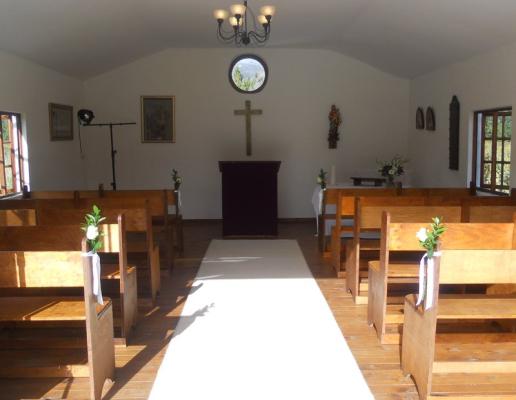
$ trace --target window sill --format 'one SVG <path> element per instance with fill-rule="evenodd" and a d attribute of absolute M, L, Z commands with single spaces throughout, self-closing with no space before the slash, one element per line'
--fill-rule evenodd
<path fill-rule="evenodd" d="M 476 191 L 487 194 L 495 196 L 506 197 L 510 196 L 510 194 L 502 192 L 492 191 L 484 188 L 476 187 Z"/>
<path fill-rule="evenodd" d="M 4 200 L 16 198 L 20 197 L 21 199 L 22 193 L 23 192 L 18 192 L 14 193 L 10 193 L 5 195 L 1 195 L 0 198 L 0 200 Z"/>

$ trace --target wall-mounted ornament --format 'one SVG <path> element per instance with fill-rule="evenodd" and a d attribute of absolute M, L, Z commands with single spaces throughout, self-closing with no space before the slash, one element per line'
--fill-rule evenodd
<path fill-rule="evenodd" d="M 427 107 L 426 114 L 426 130 L 431 131 L 435 131 L 435 116 L 434 111 L 432 107 Z"/>
<path fill-rule="evenodd" d="M 422 108 L 420 107 L 419 107 L 416 112 L 416 129 L 421 130 L 423 130 L 425 125 L 424 118 L 424 112 Z"/>
<path fill-rule="evenodd" d="M 328 117 L 330 126 L 329 131 L 328 140 L 330 149 L 337 149 L 337 143 L 339 139 L 339 134 L 338 129 L 342 122 L 340 111 L 335 105 L 332 105 Z"/>
<path fill-rule="evenodd" d="M 458 99 L 456 95 L 454 95 L 450 104 L 449 109 L 450 113 L 449 122 L 449 169 L 454 170 L 459 170 L 459 148 L 460 126 L 460 104 Z"/>

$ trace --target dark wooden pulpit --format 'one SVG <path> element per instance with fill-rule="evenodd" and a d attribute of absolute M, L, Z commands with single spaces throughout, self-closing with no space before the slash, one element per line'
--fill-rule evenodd
<path fill-rule="evenodd" d="M 223 236 L 277 236 L 277 229 L 278 210 L 277 203 L 277 175 L 280 165 L 280 161 L 219 161 L 219 168 L 222 174 L 222 196 Z"/>

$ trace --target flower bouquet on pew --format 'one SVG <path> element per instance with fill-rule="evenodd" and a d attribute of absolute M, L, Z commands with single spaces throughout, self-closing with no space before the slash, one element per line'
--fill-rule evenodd
<path fill-rule="evenodd" d="M 419 291 L 416 306 L 419 306 L 425 300 L 425 309 L 429 309 L 433 306 L 434 278 L 435 271 L 434 268 L 434 257 L 438 257 L 441 255 L 437 250 L 439 239 L 446 230 L 446 228 L 442 222 L 442 218 L 434 217 L 432 219 L 432 223 L 429 229 L 423 227 L 415 234 L 420 244 L 426 251 L 420 262 L 419 275 Z"/>
<path fill-rule="evenodd" d="M 106 219 L 101 214 L 101 210 L 95 204 L 93 206 L 92 212 L 85 215 L 85 222 L 81 228 L 86 234 L 87 245 L 90 250 L 89 252 L 82 255 L 92 258 L 93 282 L 93 293 L 97 298 L 97 304 L 104 304 L 101 289 L 101 271 L 100 258 L 97 252 L 102 246 L 102 238 L 104 233 L 99 231 L 99 224 Z"/>
<path fill-rule="evenodd" d="M 175 169 L 173 169 L 172 178 L 174 186 L 174 190 L 177 191 L 178 191 L 183 181 L 182 177 L 180 176 L 179 175 L 177 170 Z"/>
<path fill-rule="evenodd" d="M 321 168 L 319 173 L 317 177 L 317 182 L 320 186 L 322 190 L 326 190 L 327 182 L 326 180 L 327 174 L 328 173 Z"/>

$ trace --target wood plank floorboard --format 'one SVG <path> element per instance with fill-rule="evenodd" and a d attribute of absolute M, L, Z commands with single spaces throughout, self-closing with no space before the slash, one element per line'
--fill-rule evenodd
<path fill-rule="evenodd" d="M 166 272 L 163 276 L 162 288 L 157 307 L 151 310 L 142 310 L 139 323 L 128 347 L 116 347 L 116 382 L 105 389 L 103 400 L 140 400 L 147 399 L 158 369 L 175 328 L 192 283 L 210 240 L 221 237 L 221 222 L 192 222 L 186 221 L 184 225 L 185 241 L 185 256 L 177 261 L 175 269 L 169 276 Z M 351 297 L 345 290 L 345 281 L 336 278 L 328 260 L 321 258 L 317 250 L 317 241 L 314 235 L 315 224 L 303 222 L 280 223 L 280 238 L 297 239 L 308 263 L 373 393 L 377 399 L 386 400 L 402 399 L 407 400 L 418 399 L 416 389 L 411 379 L 402 375 L 399 364 L 400 352 L 399 345 L 380 345 L 374 330 L 366 324 L 367 305 L 354 305 Z M 57 399 L 84 400 L 88 399 L 88 379 L 0 379 L 0 399 Z"/>

